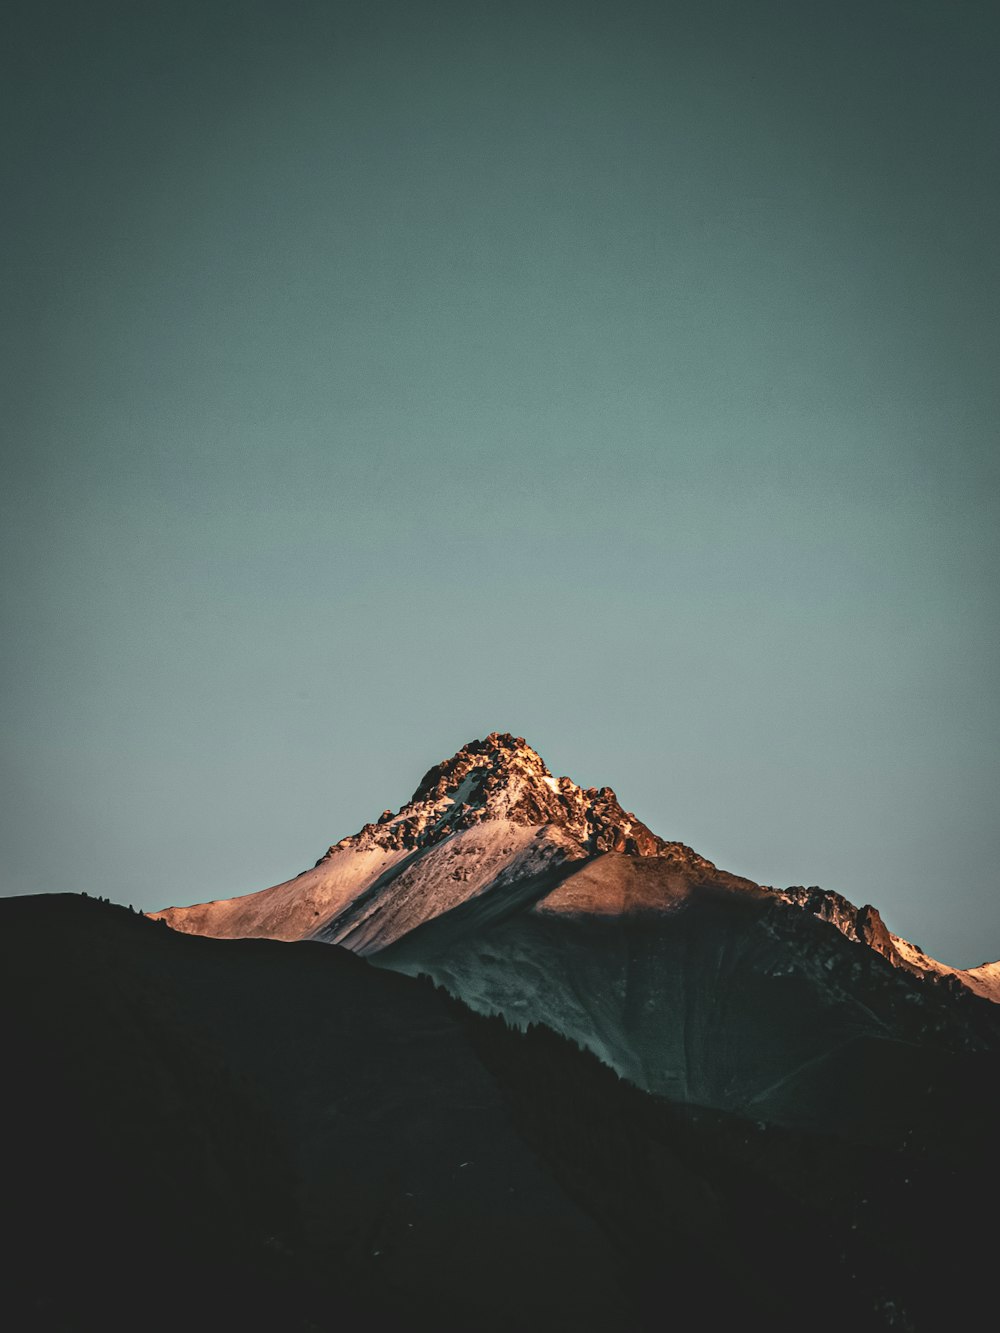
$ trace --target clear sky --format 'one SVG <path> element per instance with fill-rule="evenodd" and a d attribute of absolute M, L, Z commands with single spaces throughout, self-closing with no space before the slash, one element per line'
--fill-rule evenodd
<path fill-rule="evenodd" d="M 81 890 L 148 908 L 262 889 L 309 866 L 330 843 L 407 798 L 429 765 L 494 728 L 526 736 L 557 773 L 608 786 L 656 831 L 764 884 L 816 883 L 878 906 L 890 927 L 958 966 L 1000 957 L 998 866 L 998 408 L 1000 404 L 1000 12 L 991 0 L 753 0 L 629 3 L 215 1 L 27 3 L 5 5 L 3 248 L 3 708 L 2 893 Z"/>

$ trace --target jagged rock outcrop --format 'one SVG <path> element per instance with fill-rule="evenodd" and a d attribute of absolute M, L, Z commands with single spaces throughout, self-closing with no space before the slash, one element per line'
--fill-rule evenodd
<path fill-rule="evenodd" d="M 783 900 L 797 905 L 820 919 L 831 923 L 848 938 L 868 946 L 897 966 L 907 966 L 893 942 L 893 938 L 876 908 L 868 903 L 859 909 L 840 894 L 814 886 L 793 886 L 775 891 Z"/>
<path fill-rule="evenodd" d="M 410 801 L 395 814 L 385 810 L 378 820 L 330 847 L 322 861 L 345 849 L 407 851 L 433 846 L 456 833 L 488 821 L 505 820 L 513 824 L 534 827 L 554 825 L 577 839 L 585 852 L 608 851 L 637 856 L 661 856 L 709 866 L 688 847 L 659 838 L 631 812 L 624 811 L 611 787 L 581 788 L 568 777 L 555 778 L 536 751 L 521 737 L 495 731 L 484 739 L 471 741 L 450 758 L 432 767 L 421 780 Z"/>

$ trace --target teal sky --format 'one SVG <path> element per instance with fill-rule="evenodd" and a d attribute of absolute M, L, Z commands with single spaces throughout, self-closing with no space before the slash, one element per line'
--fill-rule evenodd
<path fill-rule="evenodd" d="M 428 766 L 490 729 L 524 734 L 558 774 L 609 786 L 654 829 L 761 883 L 817 883 L 879 907 L 889 926 L 953 965 L 1000 958 L 998 775 L 998 409 L 1000 405 L 1000 19 L 994 3 L 779 3 L 277 3 L 31 3 L 8 6 L 4 77 L 2 655 L 5 756 L 0 892 L 84 890 L 148 908 L 262 889 L 310 865 L 330 843 L 407 798 Z"/>

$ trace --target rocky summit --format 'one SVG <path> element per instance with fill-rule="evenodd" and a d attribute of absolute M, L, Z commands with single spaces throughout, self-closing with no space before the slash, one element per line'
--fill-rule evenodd
<path fill-rule="evenodd" d="M 690 848 L 660 839 L 632 813 L 624 811 L 611 787 L 582 788 L 566 776 L 555 778 L 537 752 L 522 738 L 494 731 L 483 740 L 474 740 L 427 772 L 408 803 L 395 813 L 386 809 L 378 820 L 330 847 L 326 857 L 346 849 L 410 850 L 434 845 L 456 833 L 488 821 L 505 820 L 522 826 L 556 826 L 572 836 L 586 853 L 613 852 L 631 855 L 700 860 Z"/>

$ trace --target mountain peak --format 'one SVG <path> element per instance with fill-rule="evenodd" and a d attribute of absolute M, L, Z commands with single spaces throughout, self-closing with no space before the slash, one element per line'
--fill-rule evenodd
<path fill-rule="evenodd" d="M 491 773 L 511 776 L 516 773 L 539 780 L 551 779 L 552 775 L 539 754 L 521 737 L 515 737 L 508 733 L 492 732 L 483 740 L 473 740 L 462 746 L 456 754 L 431 768 L 425 775 L 411 799 L 412 803 L 424 798 L 444 795 L 456 789 L 467 774 L 474 769 L 488 769 Z"/>
<path fill-rule="evenodd" d="M 328 850 L 323 861 L 342 850 L 407 850 L 430 846 L 460 831 L 482 823 L 501 820 L 524 826 L 554 825 L 577 841 L 584 852 L 616 851 L 641 856 L 674 856 L 681 844 L 668 843 L 651 832 L 635 815 L 623 809 L 610 786 L 582 788 L 568 777 L 555 777 L 535 749 L 522 738 L 505 732 L 493 732 L 483 739 L 474 739 L 426 772 L 409 802 L 397 812 L 384 811 L 376 822 L 365 825 L 355 836 L 342 839 Z"/>

